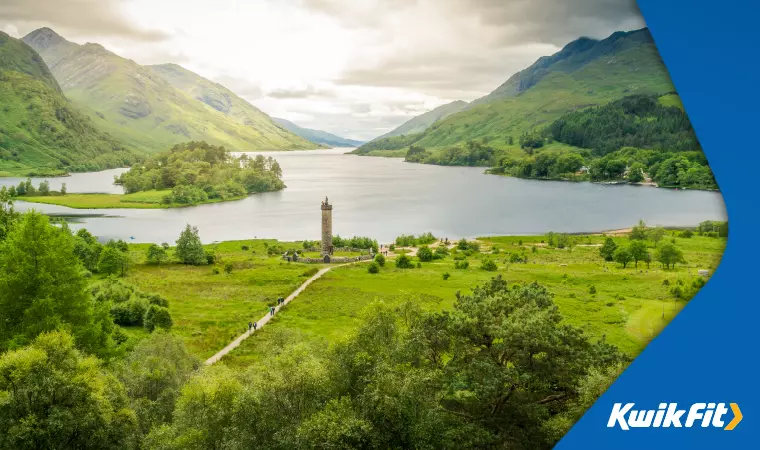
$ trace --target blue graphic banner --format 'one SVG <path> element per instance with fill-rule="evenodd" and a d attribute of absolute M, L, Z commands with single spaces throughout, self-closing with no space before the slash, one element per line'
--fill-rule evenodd
<path fill-rule="evenodd" d="M 757 364 L 760 340 L 760 267 L 756 262 L 760 220 L 757 182 L 760 178 L 760 149 L 754 132 L 760 130 L 760 3 L 754 0 L 639 0 L 638 4 L 694 127 L 724 196 L 729 222 L 728 245 L 721 264 L 709 282 L 671 323 L 640 355 L 559 444 L 557 448 L 610 449 L 759 448 L 754 435 L 758 430 L 760 415 Z"/>

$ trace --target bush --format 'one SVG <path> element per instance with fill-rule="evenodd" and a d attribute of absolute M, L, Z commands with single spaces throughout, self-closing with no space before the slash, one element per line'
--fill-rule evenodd
<path fill-rule="evenodd" d="M 206 251 L 205 254 L 206 263 L 210 265 L 215 263 L 217 259 L 215 253 L 214 253 L 211 251 Z"/>
<path fill-rule="evenodd" d="M 498 268 L 497 263 L 490 259 L 484 259 L 481 264 L 480 268 L 483 270 L 488 271 L 496 271 Z"/>
<path fill-rule="evenodd" d="M 421 262 L 417 262 L 416 267 L 417 268 L 422 268 L 422 266 Z"/>
<path fill-rule="evenodd" d="M 150 332 L 154 331 L 156 328 L 169 329 L 173 326 L 173 321 L 168 308 L 163 307 L 156 305 L 150 305 L 145 314 L 143 321 L 143 325 L 146 330 Z"/>
<path fill-rule="evenodd" d="M 418 257 L 420 261 L 427 262 L 432 261 L 434 256 L 433 251 L 427 246 L 423 246 L 418 249 L 417 254 Z"/>
<path fill-rule="evenodd" d="M 374 261 L 368 265 L 368 269 L 367 269 L 370 274 L 375 274 L 379 273 L 380 269 L 380 267 L 378 263 Z"/>
<path fill-rule="evenodd" d="M 689 230 L 685 230 L 680 233 L 680 237 L 685 238 L 692 238 L 694 234 L 693 231 Z"/>
<path fill-rule="evenodd" d="M 447 247 L 443 245 L 439 245 L 435 250 L 434 255 L 434 259 L 443 259 L 450 254 L 448 247 Z"/>
<path fill-rule="evenodd" d="M 242 251 L 247 251 L 249 250 L 249 246 L 247 245 L 242 245 L 241 248 Z"/>
<path fill-rule="evenodd" d="M 214 266 L 212 270 L 212 274 L 217 275 L 221 273 L 221 272 L 219 268 L 220 267 Z"/>
<path fill-rule="evenodd" d="M 304 272 L 304 273 L 300 276 L 309 278 L 317 274 L 319 270 L 317 267 L 313 267 Z"/>
<path fill-rule="evenodd" d="M 381 254 L 377 254 L 374 259 L 374 263 L 375 261 L 380 267 L 384 267 L 385 265 L 386 260 L 385 256 Z"/>
<path fill-rule="evenodd" d="M 134 296 L 129 301 L 111 304 L 110 314 L 116 324 L 124 326 L 140 325 L 143 324 L 144 316 L 149 307 L 148 301 Z"/>
<path fill-rule="evenodd" d="M 448 272 L 444 272 L 443 275 L 443 280 L 448 280 L 450 278 L 450 274 Z"/>
<path fill-rule="evenodd" d="M 408 268 L 412 268 L 413 266 L 411 259 L 407 256 L 407 255 L 403 254 L 396 258 L 395 265 L 398 268 L 404 269 Z"/>
<path fill-rule="evenodd" d="M 594 295 L 597 293 L 596 289 L 594 285 L 591 285 L 589 288 L 589 294 Z"/>
<path fill-rule="evenodd" d="M 464 270 L 468 268 L 469 266 L 469 262 L 466 260 L 462 260 L 460 261 L 456 261 L 454 266 L 456 270 L 457 269 L 462 269 Z"/>
<path fill-rule="evenodd" d="M 228 275 L 230 275 L 232 273 L 233 267 L 232 263 L 228 262 L 224 264 L 224 272 Z"/>

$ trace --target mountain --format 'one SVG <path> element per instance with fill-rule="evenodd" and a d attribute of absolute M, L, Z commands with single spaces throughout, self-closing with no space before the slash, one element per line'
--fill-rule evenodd
<path fill-rule="evenodd" d="M 165 80 L 172 86 L 193 98 L 207 105 L 238 123 L 255 129 L 270 136 L 276 136 L 280 141 L 292 143 L 292 148 L 314 148 L 314 145 L 304 143 L 304 139 L 309 139 L 280 126 L 277 121 L 266 114 L 222 85 L 209 80 L 176 64 L 162 64 L 146 66 Z"/>
<path fill-rule="evenodd" d="M 212 105 L 196 99 L 196 93 L 209 89 L 205 84 L 199 87 L 189 87 L 193 79 L 203 80 L 211 87 L 211 82 L 189 72 L 178 77 L 186 90 L 176 88 L 153 68 L 143 66 L 114 54 L 98 44 L 89 43 L 81 45 L 68 41 L 48 28 L 42 28 L 27 35 L 22 39 L 42 56 L 66 95 L 73 103 L 89 113 L 99 128 L 108 131 L 123 142 L 145 151 L 157 151 L 177 143 L 190 140 L 205 141 L 235 150 L 314 149 L 313 144 L 276 126 L 267 115 L 249 105 L 233 94 L 228 100 L 236 105 L 234 115 L 229 115 Z M 212 90 L 222 98 L 232 93 L 219 86 Z"/>
<path fill-rule="evenodd" d="M 312 142 L 333 147 L 356 147 L 362 145 L 364 142 L 341 137 L 324 131 L 301 127 L 287 120 L 279 118 L 273 118 L 273 120 L 284 128 L 297 135 Z"/>
<path fill-rule="evenodd" d="M 0 120 L 0 173 L 4 175 L 59 175 L 71 171 L 95 170 L 125 166 L 137 160 L 137 156 L 125 148 L 109 135 L 98 130 L 92 120 L 71 105 L 40 55 L 25 43 L 0 32 L 0 97 L 2 101 Z"/>
<path fill-rule="evenodd" d="M 435 122 L 445 118 L 453 114 L 464 110 L 469 103 L 459 100 L 439 106 L 432 110 L 415 117 L 409 120 L 393 130 L 377 138 L 381 139 L 389 137 L 414 134 L 423 132 Z"/>
<path fill-rule="evenodd" d="M 430 150 L 442 149 L 476 140 L 496 149 L 520 152 L 518 140 L 523 133 L 541 129 L 565 113 L 591 106 L 602 105 L 630 94 L 654 94 L 672 92 L 674 88 L 647 28 L 629 32 L 617 32 L 603 40 L 581 38 L 568 44 L 556 54 L 538 59 L 533 65 L 514 75 L 488 95 L 473 102 L 463 110 L 436 122 L 423 132 L 413 136 L 393 137 L 370 143 L 354 151 L 359 154 L 370 154 L 374 151 L 402 150 L 411 144 Z"/>

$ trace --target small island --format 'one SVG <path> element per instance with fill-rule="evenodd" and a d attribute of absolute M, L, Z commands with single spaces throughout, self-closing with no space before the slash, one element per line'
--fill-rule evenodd
<path fill-rule="evenodd" d="M 67 194 L 65 188 L 60 191 L 50 191 L 44 181 L 42 189 L 29 189 L 30 182 L 21 182 L 27 189 L 15 189 L 10 195 L 29 202 L 53 204 L 80 209 L 135 208 L 170 208 L 242 199 L 250 194 L 282 190 L 286 186 L 281 179 L 282 171 L 276 160 L 261 155 L 251 158 L 244 154 L 237 159 L 224 147 L 194 141 L 176 145 L 167 151 L 153 155 L 144 161 L 135 165 L 128 171 L 115 178 L 115 183 L 124 186 L 125 194 Z"/>

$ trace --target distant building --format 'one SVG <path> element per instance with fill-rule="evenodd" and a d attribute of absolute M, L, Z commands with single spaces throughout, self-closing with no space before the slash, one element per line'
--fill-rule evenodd
<path fill-rule="evenodd" d="M 329 204 L 327 196 L 321 205 L 322 215 L 321 255 L 328 257 L 325 262 L 329 262 L 329 256 L 333 254 L 332 235 L 332 205 Z"/>

